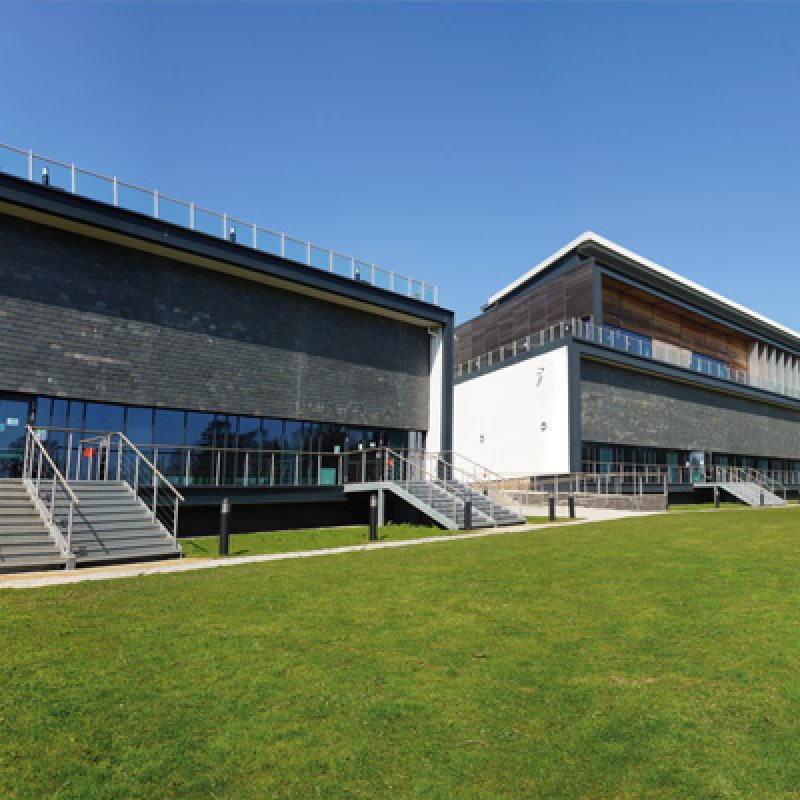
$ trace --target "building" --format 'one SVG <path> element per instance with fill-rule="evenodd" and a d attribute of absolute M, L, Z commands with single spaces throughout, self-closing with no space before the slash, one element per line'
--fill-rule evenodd
<path fill-rule="evenodd" d="M 92 431 L 124 433 L 185 496 L 181 530 L 187 534 L 218 531 L 218 507 L 223 496 L 233 498 L 235 527 L 246 529 L 365 520 L 364 498 L 348 498 L 343 491 L 344 473 L 359 471 L 367 460 L 352 455 L 376 448 L 449 450 L 452 446 L 452 313 L 438 305 L 435 286 L 170 198 L 12 148 L 0 147 L 0 478 L 20 475 L 26 424 L 31 423 L 60 468 L 87 469 L 97 450 L 88 441 Z"/>
<path fill-rule="evenodd" d="M 672 490 L 688 490 L 721 475 L 747 474 L 796 489 L 800 479 L 800 334 L 768 319 L 595 234 L 585 233 L 489 298 L 480 315 L 456 328 L 454 450 L 501 473 L 525 476 L 576 473 L 666 474 Z"/>

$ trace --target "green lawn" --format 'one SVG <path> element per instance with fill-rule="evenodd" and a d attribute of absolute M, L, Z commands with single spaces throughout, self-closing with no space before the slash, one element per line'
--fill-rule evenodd
<path fill-rule="evenodd" d="M 800 579 L 800 517 L 795 508 L 737 513 L 663 515 L 430 545 L 33 590 L 1 590 L 0 797 L 9 798 L 487 798 L 796 798 L 800 792 Z"/>
<path fill-rule="evenodd" d="M 305 529 L 231 535 L 229 545 L 229 556 L 240 556 L 310 550 L 368 543 L 369 526 L 351 526 L 327 529 Z M 378 541 L 394 541 L 442 536 L 460 536 L 464 531 L 443 530 L 436 527 L 405 524 L 391 524 L 378 529 Z M 186 557 L 215 557 L 219 555 L 219 536 L 179 539 Z M 544 524 L 549 521 L 547 517 L 526 517 L 529 524 Z"/>
<path fill-rule="evenodd" d="M 707 503 L 675 504 L 669 504 L 669 511 L 695 511 L 715 509 L 715 505 L 712 501 Z M 731 501 L 720 501 L 720 509 L 729 509 L 748 510 L 751 508 L 743 503 Z"/>

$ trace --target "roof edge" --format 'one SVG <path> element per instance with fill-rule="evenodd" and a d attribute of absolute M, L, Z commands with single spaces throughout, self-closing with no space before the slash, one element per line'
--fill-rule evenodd
<path fill-rule="evenodd" d="M 529 270 L 513 282 L 490 297 L 486 306 L 494 304 L 508 295 L 535 276 L 543 272 L 570 252 L 588 244 L 596 245 L 612 254 L 626 259 L 677 284 L 746 316 L 759 323 L 775 330 L 800 342 L 800 333 L 757 312 L 672 271 L 592 231 L 586 231 Z"/>

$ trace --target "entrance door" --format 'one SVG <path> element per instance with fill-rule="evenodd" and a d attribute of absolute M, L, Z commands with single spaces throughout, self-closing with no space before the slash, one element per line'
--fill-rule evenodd
<path fill-rule="evenodd" d="M 668 468 L 668 480 L 669 484 L 680 483 L 679 453 L 676 451 L 667 451 L 666 456 L 666 460 Z"/>
<path fill-rule="evenodd" d="M 25 427 L 28 423 L 30 411 L 30 401 L 25 400 L 0 398 L 0 478 L 16 477 L 21 479 L 24 458 L 25 436 Z"/>
<path fill-rule="evenodd" d="M 702 451 L 692 451 L 690 455 L 690 467 L 691 479 L 693 483 L 701 483 L 705 482 L 705 453 Z"/>

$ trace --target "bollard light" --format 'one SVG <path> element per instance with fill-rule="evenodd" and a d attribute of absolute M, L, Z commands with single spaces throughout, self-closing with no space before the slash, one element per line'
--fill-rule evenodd
<path fill-rule="evenodd" d="M 49 171 L 46 166 L 42 167 L 41 176 L 41 181 L 43 185 L 48 186 L 50 185 L 50 180 Z"/>
<path fill-rule="evenodd" d="M 371 493 L 370 496 L 369 532 L 369 541 L 377 541 L 378 504 L 377 499 L 377 493 Z"/>
<path fill-rule="evenodd" d="M 229 230 L 229 240 L 234 243 L 236 242 L 236 230 L 234 226 L 231 226 Z"/>

